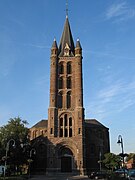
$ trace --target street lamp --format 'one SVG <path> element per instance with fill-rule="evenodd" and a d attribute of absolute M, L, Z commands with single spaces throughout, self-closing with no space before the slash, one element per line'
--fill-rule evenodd
<path fill-rule="evenodd" d="M 100 170 L 101 172 L 102 166 L 102 161 L 101 157 L 102 159 L 101 149 L 99 155 L 99 160 Z"/>
<path fill-rule="evenodd" d="M 32 154 L 36 154 L 36 151 L 33 147 L 30 151 L 29 158 L 30 156 L 29 162 L 28 160 L 29 164 L 29 179 L 30 177 L 30 170 L 31 166 L 30 166 L 32 161 L 31 157 L 32 159 Z"/>
<path fill-rule="evenodd" d="M 124 162 L 124 150 L 123 139 L 121 135 L 120 136 L 119 134 L 117 143 L 120 145 L 121 145 L 122 153 L 121 152 L 122 160 L 122 166 L 124 173 L 124 178 L 125 176 Z"/>
<path fill-rule="evenodd" d="M 10 143 L 12 146 L 15 146 L 15 140 L 14 139 L 10 139 L 7 143 L 6 148 L 6 152 L 5 161 L 4 174 L 4 180 L 6 176 L 6 172 L 7 160 L 8 152 L 10 147 Z M 11 144 L 11 142 L 12 142 L 12 143 Z"/>

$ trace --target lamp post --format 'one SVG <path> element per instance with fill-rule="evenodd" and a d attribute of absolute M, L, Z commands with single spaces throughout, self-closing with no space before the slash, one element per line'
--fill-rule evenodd
<path fill-rule="evenodd" d="M 12 146 L 15 146 L 15 140 L 13 139 L 11 139 L 7 142 L 6 149 L 5 161 L 4 174 L 4 180 L 6 176 L 6 172 L 7 160 L 8 152 L 10 147 L 10 143 Z M 12 145 L 11 143 L 12 141 Z"/>
<path fill-rule="evenodd" d="M 29 179 L 30 177 L 30 171 L 32 159 L 30 158 L 32 158 L 32 154 L 36 154 L 36 151 L 33 147 L 30 151 L 29 158 L 30 156 L 29 163 Z"/>
<path fill-rule="evenodd" d="M 99 154 L 99 160 L 100 170 L 101 172 L 102 166 L 102 161 L 101 156 L 102 158 L 101 150 Z"/>
<path fill-rule="evenodd" d="M 121 152 L 122 158 L 122 166 L 124 173 L 124 178 L 125 176 L 124 162 L 124 150 L 123 139 L 121 135 L 120 136 L 119 134 L 117 143 L 120 145 L 121 145 L 122 153 Z"/>

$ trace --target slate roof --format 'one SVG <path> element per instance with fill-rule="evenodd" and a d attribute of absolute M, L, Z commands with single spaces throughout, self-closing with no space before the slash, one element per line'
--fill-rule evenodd
<path fill-rule="evenodd" d="M 48 124 L 48 120 L 42 120 L 40 121 L 30 128 L 41 128 L 39 127 L 43 128 L 47 128 Z"/>
<path fill-rule="evenodd" d="M 85 119 L 85 127 L 99 127 L 107 129 L 109 129 L 98 121 L 99 120 L 94 119 Z"/>
<path fill-rule="evenodd" d="M 85 127 L 99 127 L 107 129 L 109 128 L 106 127 L 98 121 L 95 119 L 85 119 Z M 48 124 L 48 120 L 42 120 L 40 121 L 33 126 L 32 128 L 47 128 Z"/>
<path fill-rule="evenodd" d="M 80 42 L 79 38 L 78 40 L 77 38 L 76 47 L 77 48 L 83 49 L 82 48 Z"/>
<path fill-rule="evenodd" d="M 56 39 L 54 39 L 52 46 L 52 48 L 50 49 L 56 48 L 57 49 L 58 48 L 57 45 Z"/>
<path fill-rule="evenodd" d="M 66 45 L 66 42 L 70 48 L 71 54 L 71 56 L 74 55 L 74 51 L 75 47 L 74 48 L 74 43 L 71 31 L 69 22 L 68 17 L 67 15 L 66 18 L 66 19 L 63 32 L 60 42 L 59 49 L 59 56 L 63 56 L 64 52 L 64 49 Z"/>

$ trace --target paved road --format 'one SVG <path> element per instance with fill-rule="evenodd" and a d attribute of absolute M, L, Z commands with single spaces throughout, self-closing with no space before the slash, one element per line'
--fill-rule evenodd
<path fill-rule="evenodd" d="M 86 176 L 68 176 L 70 175 L 64 176 L 59 176 L 61 175 L 57 176 L 49 176 L 39 175 L 35 175 L 37 176 L 33 176 L 28 180 L 87 180 L 85 179 L 89 180 L 87 179 L 91 180 Z"/>

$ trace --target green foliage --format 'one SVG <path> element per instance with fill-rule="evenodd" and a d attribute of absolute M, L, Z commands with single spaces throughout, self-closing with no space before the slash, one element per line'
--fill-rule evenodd
<path fill-rule="evenodd" d="M 129 161 L 131 159 L 135 159 L 135 153 L 129 153 L 127 157 L 126 156 L 126 161 Z"/>
<path fill-rule="evenodd" d="M 8 146 L 8 154 L 7 154 L 10 158 L 9 157 L 8 162 L 10 162 L 14 161 L 14 164 L 20 164 L 22 160 L 22 158 L 24 159 L 22 155 L 23 150 L 22 149 L 21 144 L 25 144 L 29 142 L 28 135 L 29 129 L 25 126 L 28 125 L 27 121 L 22 120 L 20 117 L 15 117 L 17 118 L 10 118 L 10 119 L 7 124 L 1 127 L 0 128 L 0 158 L 1 162 L 4 158 L 3 157 L 5 156 L 7 148 Z M 9 140 L 13 139 L 15 142 L 15 147 L 12 146 L 12 143 L 14 143 Z"/>
<path fill-rule="evenodd" d="M 107 153 L 103 156 L 105 156 L 105 160 L 104 158 L 103 162 L 106 168 L 107 167 L 108 169 L 115 170 L 113 169 L 118 168 L 121 160 L 120 156 L 116 155 L 113 153 Z"/>
<path fill-rule="evenodd" d="M 8 124 L 2 127 L 0 127 L 0 141 L 2 145 L 6 144 L 7 143 L 9 139 L 13 139 L 17 142 L 20 141 L 24 142 L 22 141 L 26 141 L 28 134 L 28 128 L 25 126 L 28 124 L 27 121 L 20 120 L 22 119 L 19 117 L 16 118 L 10 118 L 10 121 L 9 119 Z"/>

